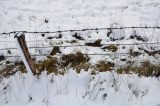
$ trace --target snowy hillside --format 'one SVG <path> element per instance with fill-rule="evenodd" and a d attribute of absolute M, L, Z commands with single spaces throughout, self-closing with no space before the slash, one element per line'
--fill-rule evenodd
<path fill-rule="evenodd" d="M 160 76 L 160 28 L 144 28 L 110 29 L 116 27 L 160 27 L 160 0 L 0 0 L 0 106 L 84 106 L 137 106 L 160 106 Z M 6 34 L 1 33 L 13 32 L 12 31 L 44 32 L 42 33 L 24 33 L 26 38 L 27 44 L 30 53 L 34 59 L 36 70 L 37 68 L 37 77 L 27 73 L 21 58 L 15 42 L 14 33 Z M 57 32 L 58 33 L 43 33 L 48 31 L 52 32 L 57 31 L 71 30 L 88 29 L 95 28 L 94 30 Z M 100 30 L 96 29 L 97 28 L 107 28 Z"/>

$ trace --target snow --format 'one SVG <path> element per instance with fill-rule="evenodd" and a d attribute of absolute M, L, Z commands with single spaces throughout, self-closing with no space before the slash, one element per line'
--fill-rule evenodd
<path fill-rule="evenodd" d="M 6 32 L 15 30 L 44 31 L 48 30 L 49 31 L 58 30 L 71 29 L 86 28 L 105 27 L 109 26 L 114 23 L 118 23 L 122 26 L 156 26 L 159 24 L 159 20 L 160 12 L 159 14 L 160 5 L 159 1 L 155 0 L 117 0 L 81 0 L 40 0 L 42 1 L 36 0 L 11 0 L 13 1 L 5 0 L 6 1 L 2 0 L 0 2 L 0 18 L 4 20 L 0 22 L 0 28 L 1 26 L 0 32 Z M 49 20 L 48 24 L 44 23 L 45 18 Z M 2 27 L 5 26 L 7 27 Z"/>
<path fill-rule="evenodd" d="M 71 68 L 65 76 L 46 75 L 46 72 L 43 72 L 41 76 L 37 77 L 32 77 L 27 74 L 16 73 L 16 75 L 4 80 L 0 83 L 1 85 L 0 89 L 1 93 L 0 100 L 1 106 L 38 106 L 36 105 L 45 106 L 68 106 L 72 105 L 81 106 L 107 106 L 105 105 L 116 106 L 118 105 L 123 106 L 157 106 L 160 104 L 159 99 L 160 95 L 159 90 L 160 84 L 159 79 L 152 77 L 139 77 L 133 74 L 131 75 L 118 75 L 115 73 L 108 72 L 97 74 L 96 76 L 92 76 L 87 72 L 82 71 L 78 76 L 74 69 L 73 71 Z M 2 90 L 5 86 L 6 90 Z M 104 94 L 108 95 L 104 97 Z"/>
<path fill-rule="evenodd" d="M 0 76 L 0 106 L 72 106 L 117 106 L 160 106 L 160 83 L 159 78 L 151 77 L 143 77 L 133 74 L 124 74 L 120 75 L 115 72 L 108 72 L 100 73 L 94 76 L 90 75 L 90 71 L 88 72 L 81 71 L 78 75 L 75 70 L 69 68 L 64 76 L 51 74 L 47 75 L 45 71 L 39 77 L 28 74 L 24 74 L 17 72 L 15 75 L 8 78 L 4 78 Z M 0 33 L 14 31 L 52 31 L 73 29 L 94 28 L 111 27 L 156 26 L 160 26 L 160 1 L 158 0 L 0 0 Z M 156 42 L 160 42 L 160 36 L 159 38 L 160 30 L 158 29 L 133 29 L 114 30 L 110 37 L 117 39 L 125 37 L 123 40 L 111 41 L 109 37 L 106 36 L 109 30 L 93 31 L 78 32 L 84 39 L 83 41 L 78 40 L 70 35 L 76 34 L 73 32 L 65 32 L 60 34 L 64 35 L 59 39 L 55 39 L 59 34 L 45 34 L 45 38 L 40 35 L 42 34 L 33 34 L 25 33 L 28 47 L 40 47 L 62 45 L 60 46 L 70 45 L 69 41 L 76 40 L 76 43 L 72 45 L 84 45 L 89 42 L 93 42 L 98 39 L 102 39 L 102 44 L 126 44 L 143 43 L 142 41 L 138 41 L 134 39 L 129 39 L 131 35 L 135 33 L 138 35 L 148 39 L 147 43 Z M 142 61 L 148 60 L 154 63 L 160 63 L 160 56 L 158 55 L 154 57 L 148 55 L 143 52 L 138 50 L 138 47 L 142 47 L 149 51 L 152 47 L 156 50 L 160 49 L 159 43 L 152 45 L 119 45 L 119 50 L 115 53 L 127 53 L 131 48 L 142 53 L 143 54 L 138 57 L 128 59 L 132 61 L 136 60 L 138 63 Z M 23 61 L 27 67 L 28 71 L 31 72 L 18 45 L 15 42 L 13 33 L 9 35 L 0 35 L 0 49 L 7 48 L 19 48 L 11 50 L 11 54 L 6 51 L 0 51 L 0 55 L 10 56 L 10 55 L 17 55 L 22 56 Z M 99 47 L 81 47 L 76 46 L 72 47 L 60 47 L 62 54 L 59 55 L 74 53 L 78 51 L 85 53 L 93 54 L 98 53 L 103 54 L 112 52 L 103 50 Z M 100 60 L 105 60 L 113 62 L 117 65 L 121 66 L 127 64 L 120 61 L 121 58 L 128 58 L 128 55 L 112 55 L 102 56 L 96 55 L 98 56 L 88 56 L 92 59 L 88 62 L 94 65 Z M 28 49 L 32 55 L 37 54 L 46 54 L 51 52 L 52 48 L 48 48 Z M 14 61 L 20 60 L 20 58 L 7 58 L 7 60 Z M 36 57 L 37 60 L 42 60 L 46 57 Z M 54 37 L 54 39 L 46 39 L 49 37 Z M 48 23 L 44 21 L 48 19 Z"/>

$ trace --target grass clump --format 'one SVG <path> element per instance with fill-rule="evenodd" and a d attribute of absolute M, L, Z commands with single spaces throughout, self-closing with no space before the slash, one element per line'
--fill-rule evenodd
<path fill-rule="evenodd" d="M 96 70 L 100 72 L 111 71 L 113 69 L 114 65 L 114 63 L 102 61 L 99 61 L 97 65 L 96 63 Z"/>
<path fill-rule="evenodd" d="M 75 67 L 77 73 L 81 73 L 80 72 L 83 68 L 84 71 L 88 71 L 88 70 L 90 66 L 90 64 L 86 63 L 80 63 L 79 65 Z"/>
<path fill-rule="evenodd" d="M 124 74 L 128 74 L 132 71 L 130 70 L 136 70 L 136 67 L 128 66 L 124 66 L 126 67 L 121 67 L 117 69 L 117 73 L 121 74 L 126 73 Z"/>
<path fill-rule="evenodd" d="M 67 67 L 70 67 L 76 69 L 76 72 L 79 73 L 80 73 L 80 72 L 83 68 L 86 72 L 89 68 L 89 64 L 85 62 L 89 61 L 89 58 L 81 53 L 82 52 L 78 52 L 74 54 L 64 55 L 63 55 L 61 59 L 63 61 L 58 61 L 58 59 L 54 57 L 50 57 L 46 60 L 40 63 L 36 63 L 35 66 L 38 74 L 41 74 L 42 71 L 46 70 L 48 74 L 52 73 L 64 75 L 65 74 L 65 70 L 63 70 Z"/>
<path fill-rule="evenodd" d="M 36 69 L 38 75 L 41 74 L 42 71 L 46 70 L 48 74 L 53 73 L 58 74 L 58 62 L 57 58 L 52 58 L 54 57 L 50 58 L 49 58 L 40 63 L 36 63 L 35 65 Z"/>
<path fill-rule="evenodd" d="M 60 49 L 58 48 L 60 47 L 54 47 L 50 54 L 50 55 L 54 56 L 52 55 L 56 55 L 56 53 L 61 53 Z"/>
<path fill-rule="evenodd" d="M 62 67 L 66 67 L 66 66 L 70 65 L 70 67 L 75 67 L 83 63 L 85 63 L 89 61 L 89 60 L 88 56 L 83 55 L 81 52 L 78 52 L 74 54 L 64 55 L 62 57 L 62 62 L 61 63 Z"/>
<path fill-rule="evenodd" d="M 13 75 L 14 65 L 7 65 L 7 66 L 3 68 L 0 70 L 0 75 L 1 73 L 4 77 L 8 77 L 12 75 Z"/>
<path fill-rule="evenodd" d="M 25 67 L 25 66 L 22 61 L 17 61 L 13 63 L 8 61 L 7 60 L 6 66 L 0 69 L 0 74 L 4 76 L 2 77 L 8 77 L 15 74 L 18 70 L 19 71 L 22 73 L 27 73 L 27 71 Z"/>
<path fill-rule="evenodd" d="M 154 76 L 159 77 L 160 75 L 160 63 L 159 65 L 153 64 L 152 65 L 149 61 L 145 61 L 143 62 L 142 62 L 140 66 L 128 66 L 122 67 L 117 69 L 117 73 L 122 74 L 123 73 L 127 74 L 131 73 L 135 73 L 139 75 L 140 76 L 148 76 L 146 77 L 150 76 Z"/>
<path fill-rule="evenodd" d="M 102 46 L 101 41 L 103 40 L 99 39 L 94 42 L 92 43 L 86 43 L 87 46 L 100 47 Z"/>
<path fill-rule="evenodd" d="M 14 63 L 18 71 L 20 71 L 22 73 L 27 73 L 27 70 L 23 62 L 24 61 L 17 61 Z"/>

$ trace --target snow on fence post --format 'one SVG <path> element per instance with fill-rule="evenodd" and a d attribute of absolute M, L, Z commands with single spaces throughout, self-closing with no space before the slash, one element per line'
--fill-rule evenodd
<path fill-rule="evenodd" d="M 24 33 L 20 32 L 20 33 L 15 34 L 14 38 L 16 38 L 17 46 L 18 49 L 21 54 L 22 59 L 24 64 L 25 64 L 25 66 L 28 72 L 32 72 L 34 76 L 36 74 L 36 70 L 32 59 L 29 53 L 25 39 L 25 37 Z"/>

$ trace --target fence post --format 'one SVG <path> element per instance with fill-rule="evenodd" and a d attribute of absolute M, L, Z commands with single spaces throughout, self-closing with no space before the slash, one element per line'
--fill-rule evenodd
<path fill-rule="evenodd" d="M 36 70 L 34 64 L 34 63 L 29 53 L 25 39 L 25 37 L 24 33 L 22 33 L 20 34 L 19 35 L 17 34 L 16 33 L 15 38 L 17 38 L 18 43 L 20 47 L 21 51 L 22 52 L 27 63 L 26 65 L 25 63 L 26 62 L 22 59 L 24 63 L 27 70 L 28 65 L 34 76 L 36 74 Z"/>

